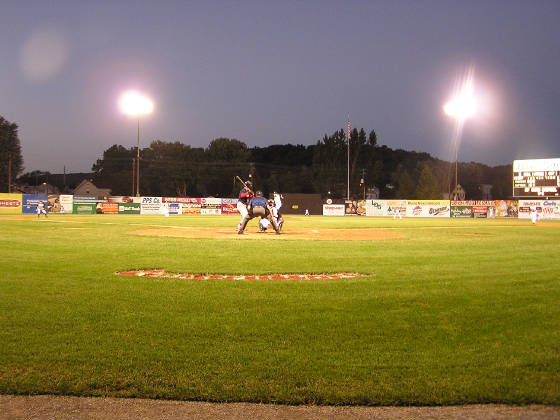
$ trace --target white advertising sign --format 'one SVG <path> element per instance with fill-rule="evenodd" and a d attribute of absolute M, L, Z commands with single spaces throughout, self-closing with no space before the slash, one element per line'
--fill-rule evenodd
<path fill-rule="evenodd" d="M 209 198 L 201 198 L 201 215 L 221 215 L 222 198 L 215 198 L 211 197 Z"/>
<path fill-rule="evenodd" d="M 161 197 L 141 197 L 141 201 L 140 214 L 145 215 L 162 215 L 161 211 L 162 199 Z"/>
<path fill-rule="evenodd" d="M 376 217 L 394 217 L 396 213 L 400 212 L 400 214 L 404 216 L 406 212 L 407 200 L 379 200 L 367 200 L 366 207 L 366 215 Z"/>
<path fill-rule="evenodd" d="M 407 200 L 406 215 L 408 217 L 431 217 L 450 218 L 450 200 Z"/>
<path fill-rule="evenodd" d="M 557 220 L 560 219 L 560 201 L 556 200 L 543 200 L 541 206 L 542 209 L 541 218 L 546 219 L 553 219 Z"/>
<path fill-rule="evenodd" d="M 343 204 L 323 204 L 323 215 L 326 216 L 344 216 L 345 214 L 345 205 Z"/>
<path fill-rule="evenodd" d="M 373 217 L 381 217 L 386 216 L 386 211 L 387 207 L 386 200 L 366 200 L 366 216 Z"/>
<path fill-rule="evenodd" d="M 73 211 L 73 195 L 61 195 L 59 196 L 60 206 L 61 204 L 60 212 L 63 213 L 72 213 Z"/>
<path fill-rule="evenodd" d="M 539 219 L 560 220 L 560 201 L 556 200 L 519 200 L 518 215 L 518 219 L 531 219 L 531 214 L 532 208 L 536 209 Z"/>

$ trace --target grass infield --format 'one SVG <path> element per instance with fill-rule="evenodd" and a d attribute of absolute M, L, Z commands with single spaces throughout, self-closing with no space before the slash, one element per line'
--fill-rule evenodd
<path fill-rule="evenodd" d="M 295 404 L 430 405 L 490 403 L 523 404 L 560 404 L 560 223 L 512 220 L 392 219 L 362 218 L 288 217 L 281 240 L 240 240 L 235 233 L 238 216 L 182 216 L 166 218 L 158 216 L 51 215 L 46 219 L 29 216 L 0 216 L 0 393 L 135 397 L 211 401 L 239 401 Z M 190 279 L 117 276 L 116 271 L 153 269 L 192 274 L 363 273 L 364 277 L 339 279 L 271 280 Z M 369 229 L 394 232 L 396 236 L 375 240 L 290 240 L 290 228 Z M 231 238 L 218 239 L 133 235 L 131 231 L 173 226 L 231 229 Z"/>

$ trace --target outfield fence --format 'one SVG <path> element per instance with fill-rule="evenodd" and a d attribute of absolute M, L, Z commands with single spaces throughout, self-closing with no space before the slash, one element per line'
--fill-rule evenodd
<path fill-rule="evenodd" d="M 95 196 L 75 195 L 0 193 L 0 214 L 35 214 L 40 202 L 48 203 L 48 213 L 77 214 L 126 214 L 175 216 L 191 214 L 202 215 L 239 215 L 236 198 L 151 197 L 110 196 L 101 199 Z M 430 218 L 508 218 L 531 219 L 531 210 L 537 210 L 540 219 L 553 219 L 560 220 L 560 200 L 494 200 L 472 201 L 428 200 L 390 200 L 375 199 L 354 201 L 348 200 L 343 203 L 322 203 L 322 216 L 344 216 Z M 292 204 L 282 209 L 285 213 L 290 214 L 291 207 L 297 209 L 298 215 L 302 210 Z"/>

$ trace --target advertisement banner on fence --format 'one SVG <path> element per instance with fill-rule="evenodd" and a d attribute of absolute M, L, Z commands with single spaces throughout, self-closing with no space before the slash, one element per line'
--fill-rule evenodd
<path fill-rule="evenodd" d="M 342 204 L 323 204 L 323 215 L 326 216 L 345 216 L 345 210 L 346 206 Z"/>
<path fill-rule="evenodd" d="M 372 200 L 367 200 L 366 203 L 366 216 L 373 217 L 382 217 L 385 215 L 386 211 L 386 200 L 381 200 L 376 199 Z"/>
<path fill-rule="evenodd" d="M 22 194 L 8 193 L 0 193 L 0 214 L 22 214 Z"/>
<path fill-rule="evenodd" d="M 101 213 L 104 214 L 118 214 L 119 212 L 119 203 L 107 202 L 109 203 L 101 203 Z"/>
<path fill-rule="evenodd" d="M 366 216 L 373 217 L 381 217 L 386 216 L 387 210 L 387 200 L 380 200 L 377 199 L 373 200 L 367 200 L 366 205 Z"/>
<path fill-rule="evenodd" d="M 495 201 L 480 201 L 471 200 L 469 201 L 451 201 L 451 217 L 458 218 L 494 218 L 496 213 L 495 208 Z"/>
<path fill-rule="evenodd" d="M 62 206 L 60 199 L 60 195 L 56 194 L 49 194 L 48 197 L 48 212 L 51 213 L 63 213 L 64 208 Z M 71 212 L 71 208 L 70 206 L 70 211 L 68 212 Z"/>
<path fill-rule="evenodd" d="M 61 195 L 59 196 L 60 208 L 60 213 L 71 214 L 73 211 L 73 195 L 64 194 L 66 195 Z"/>
<path fill-rule="evenodd" d="M 221 209 L 221 213 L 224 214 L 233 214 L 238 215 L 240 214 L 237 208 L 237 205 L 238 199 L 234 198 L 223 198 L 222 200 Z"/>
<path fill-rule="evenodd" d="M 73 198 L 73 202 L 76 203 L 96 203 L 99 201 L 104 201 L 102 200 L 98 200 L 96 196 L 88 195 L 74 195 Z"/>
<path fill-rule="evenodd" d="M 450 217 L 450 200 L 407 200 L 406 217 L 442 217 L 440 218 Z"/>
<path fill-rule="evenodd" d="M 78 203 L 74 202 L 73 205 L 73 213 L 76 214 L 96 214 L 96 203 Z"/>
<path fill-rule="evenodd" d="M 140 214 L 140 204 L 138 203 L 122 202 L 123 203 L 118 203 L 118 210 L 119 214 Z"/>
<path fill-rule="evenodd" d="M 198 199 L 189 199 L 194 201 L 192 201 L 188 203 L 181 203 L 182 207 L 182 214 L 185 215 L 200 215 L 201 213 L 201 207 L 200 198 L 196 198 Z"/>
<path fill-rule="evenodd" d="M 129 196 L 109 196 L 108 198 L 108 202 L 113 203 L 132 203 L 134 202 L 134 198 Z"/>
<path fill-rule="evenodd" d="M 560 218 L 560 201 L 556 200 L 519 200 L 518 217 L 520 219 L 531 219 L 531 208 L 535 208 L 538 213 L 538 219 L 559 220 Z"/>
<path fill-rule="evenodd" d="M 172 203 L 191 204 L 200 204 L 200 198 L 182 197 L 162 197 L 162 202 L 167 203 Z"/>
<path fill-rule="evenodd" d="M 496 217 L 513 217 L 518 218 L 518 200 L 496 200 L 495 203 L 496 213 Z"/>
<path fill-rule="evenodd" d="M 451 204 L 451 210 L 450 214 L 452 218 L 473 218 L 473 210 L 472 206 L 456 205 Z"/>
<path fill-rule="evenodd" d="M 162 198 L 160 197 L 142 197 L 140 209 L 142 215 L 161 215 L 161 210 Z"/>
<path fill-rule="evenodd" d="M 201 198 L 201 215 L 220 215 L 222 206 L 222 198 Z"/>
<path fill-rule="evenodd" d="M 399 214 L 404 216 L 406 213 L 407 200 L 383 200 L 375 199 L 373 200 L 367 200 L 366 207 L 366 215 L 376 217 L 394 217 Z"/>
<path fill-rule="evenodd" d="M 486 206 L 474 206 L 472 207 L 473 211 L 473 217 L 476 218 L 487 218 L 488 216 L 488 207 Z"/>
<path fill-rule="evenodd" d="M 541 205 L 542 211 L 540 216 L 544 219 L 552 219 L 556 220 L 560 219 L 560 200 L 543 200 Z"/>
<path fill-rule="evenodd" d="M 346 200 L 345 203 L 345 211 L 346 215 L 366 215 L 366 200 L 356 200 L 352 201 L 350 200 Z"/>
<path fill-rule="evenodd" d="M 21 213 L 28 214 L 35 214 L 37 211 L 37 207 L 40 202 L 43 202 L 44 208 L 49 212 L 51 211 L 48 207 L 48 196 L 45 194 L 24 194 L 20 197 L 22 197 L 22 202 Z"/>
<path fill-rule="evenodd" d="M 536 209 L 539 215 L 542 213 L 542 200 L 519 200 L 518 215 L 518 219 L 531 219 L 531 214 L 532 208 Z"/>
<path fill-rule="evenodd" d="M 176 203 L 164 203 L 164 205 L 167 205 L 167 210 L 169 215 L 181 215 L 182 213 L 182 207 L 181 203 L 174 202 Z"/>
<path fill-rule="evenodd" d="M 401 215 L 405 216 L 406 214 L 407 200 L 386 200 L 387 208 L 386 212 L 387 212 L 386 216 L 393 217 Z"/>
<path fill-rule="evenodd" d="M 560 200 L 543 200 L 541 204 L 541 214 L 538 216 L 543 219 L 551 219 L 556 220 L 560 219 Z"/>

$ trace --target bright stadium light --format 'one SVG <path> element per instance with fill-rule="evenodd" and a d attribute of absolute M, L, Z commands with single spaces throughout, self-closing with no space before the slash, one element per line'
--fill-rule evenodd
<path fill-rule="evenodd" d="M 476 111 L 476 104 L 473 93 L 473 82 L 472 78 L 468 78 L 458 95 L 453 98 L 447 103 L 444 106 L 444 112 L 448 115 L 456 118 L 459 120 L 463 121 L 475 115 Z"/>
<path fill-rule="evenodd" d="M 458 194 L 458 146 L 463 129 L 466 120 L 475 116 L 477 108 L 474 92 L 474 68 L 471 66 L 462 79 L 457 85 L 455 95 L 444 105 L 443 109 L 445 114 L 454 118 L 456 123 L 454 136 L 455 148 L 455 196 Z"/>
<path fill-rule="evenodd" d="M 121 97 L 119 102 L 121 110 L 126 114 L 132 116 L 140 116 L 151 113 L 153 110 L 153 104 L 151 100 L 145 96 L 135 91 L 129 91 L 124 93 Z"/>
<path fill-rule="evenodd" d="M 139 154 L 140 134 L 140 117 L 149 114 L 153 111 L 153 102 L 147 97 L 135 91 L 128 91 L 121 96 L 119 102 L 120 108 L 122 112 L 130 116 L 137 118 L 138 129 L 137 144 L 136 171 L 136 193 L 134 193 L 134 165 L 133 163 L 132 180 L 132 195 L 140 196 L 139 186 L 140 182 L 140 158 Z"/>

